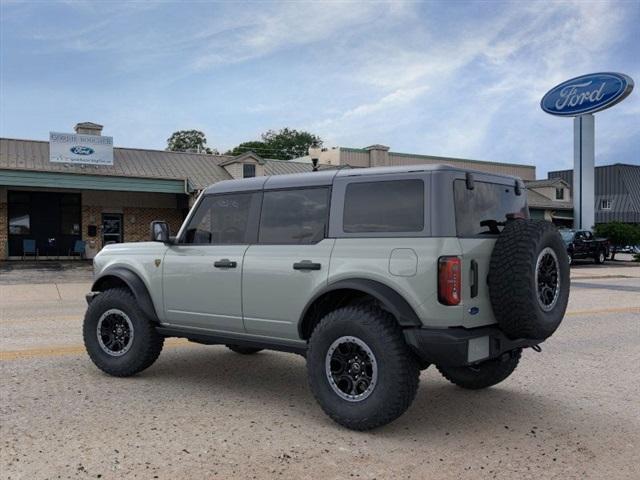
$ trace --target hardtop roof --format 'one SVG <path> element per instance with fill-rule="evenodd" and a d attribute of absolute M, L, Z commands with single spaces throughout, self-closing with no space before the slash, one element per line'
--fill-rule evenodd
<path fill-rule="evenodd" d="M 218 182 L 206 188 L 204 194 L 212 194 L 273 189 L 325 186 L 332 185 L 336 177 L 356 177 L 386 175 L 435 171 L 449 171 L 465 173 L 472 173 L 484 179 L 491 178 L 514 181 L 519 180 L 519 177 L 501 174 L 490 173 L 473 169 L 465 169 L 444 164 L 427 164 L 419 165 L 383 167 L 355 168 L 348 168 L 291 174 L 255 177 L 244 179 L 227 180 Z"/>

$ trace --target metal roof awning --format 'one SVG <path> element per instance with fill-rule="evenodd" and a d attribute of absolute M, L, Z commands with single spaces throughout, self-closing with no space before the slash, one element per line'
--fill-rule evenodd
<path fill-rule="evenodd" d="M 186 194 L 187 190 L 186 180 L 178 179 L 165 179 L 132 177 L 48 172 L 28 170 L 2 170 L 0 172 L 0 186 L 60 188 L 95 190 L 126 191 L 163 193 Z"/>

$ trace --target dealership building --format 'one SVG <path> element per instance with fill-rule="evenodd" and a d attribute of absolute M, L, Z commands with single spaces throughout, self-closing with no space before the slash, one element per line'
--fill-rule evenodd
<path fill-rule="evenodd" d="M 311 159 L 304 158 L 288 161 L 265 159 L 251 152 L 238 156 L 215 155 L 132 148 L 113 148 L 113 138 L 102 136 L 102 125 L 86 122 L 75 125 L 75 134 L 51 133 L 49 141 L 0 138 L 0 260 L 21 259 L 25 254 L 36 255 L 40 258 L 65 258 L 73 254 L 79 243 L 85 251 L 85 256 L 91 259 L 106 243 L 148 240 L 150 222 L 155 219 L 168 221 L 173 232 L 177 231 L 196 197 L 205 187 L 218 181 L 257 176 L 307 172 L 312 170 Z M 515 175 L 527 180 L 535 180 L 535 166 L 397 153 L 382 145 L 373 145 L 364 149 L 346 148 L 326 149 L 318 168 L 335 168 L 446 163 L 451 165 L 495 173 Z"/>

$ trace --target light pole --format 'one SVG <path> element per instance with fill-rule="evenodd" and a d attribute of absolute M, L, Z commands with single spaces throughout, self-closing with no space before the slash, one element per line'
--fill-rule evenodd
<path fill-rule="evenodd" d="M 318 170 L 318 165 L 320 156 L 322 149 L 315 143 L 309 147 L 308 152 L 311 159 L 312 165 L 312 171 L 315 171 L 314 172 Z"/>

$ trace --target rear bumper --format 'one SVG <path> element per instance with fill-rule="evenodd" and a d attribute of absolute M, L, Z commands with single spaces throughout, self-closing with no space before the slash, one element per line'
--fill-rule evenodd
<path fill-rule="evenodd" d="M 532 339 L 518 339 L 514 340 L 507 338 L 497 326 L 489 326 L 470 329 L 456 328 L 431 329 L 427 328 L 410 328 L 403 331 L 407 343 L 423 362 L 445 366 L 466 366 L 499 357 L 503 354 L 516 349 L 534 346 L 540 344 L 544 340 Z"/>

